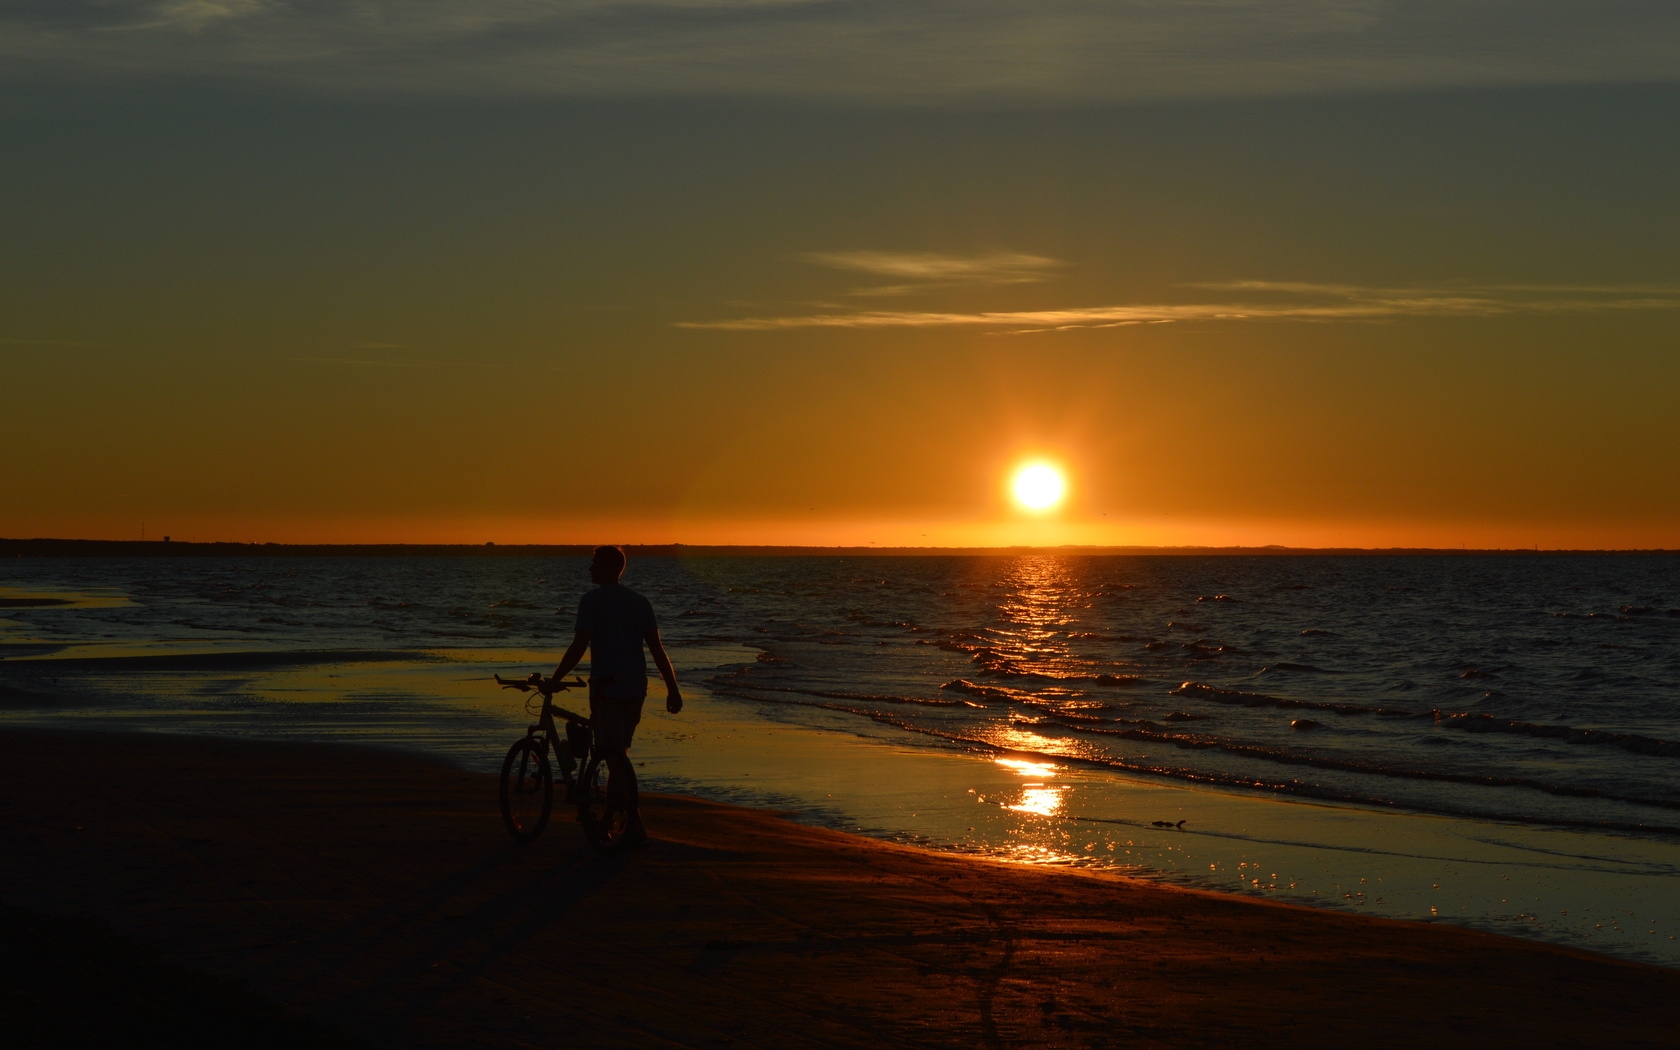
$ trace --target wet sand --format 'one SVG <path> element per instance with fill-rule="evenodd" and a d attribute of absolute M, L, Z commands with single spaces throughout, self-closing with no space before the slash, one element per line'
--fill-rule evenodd
<path fill-rule="evenodd" d="M 11 958 L 55 928 L 65 930 L 61 977 L 6 1005 L 47 1015 L 88 1002 L 88 980 L 107 949 L 89 929 L 107 929 L 173 981 L 231 980 L 296 1019 L 371 1045 L 402 1047 L 1301 1046 L 1672 1045 L 1680 1025 L 1680 973 L 1448 927 L 1367 918 L 1069 872 L 962 859 L 796 825 L 773 814 L 666 796 L 645 801 L 653 843 L 628 855 L 596 859 L 562 818 L 534 845 L 516 848 L 498 825 L 493 779 L 412 755 L 333 746 L 9 729 L 0 733 L 0 901 L 32 923 L 34 941 L 5 926 Z M 278 1025 L 253 1011 L 250 1025 Z"/>

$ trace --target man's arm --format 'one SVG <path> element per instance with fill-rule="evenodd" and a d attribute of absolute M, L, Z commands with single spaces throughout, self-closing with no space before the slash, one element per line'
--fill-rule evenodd
<path fill-rule="evenodd" d="M 667 688 L 667 710 L 673 714 L 680 713 L 683 702 L 673 668 L 663 645 L 657 627 L 646 632 L 643 639 Z"/>
<path fill-rule="evenodd" d="M 588 649 L 590 642 L 590 633 L 586 631 L 579 631 L 575 633 L 573 641 L 563 656 L 550 682 L 556 683 L 560 682 L 566 674 L 572 671 L 581 660 Z"/>

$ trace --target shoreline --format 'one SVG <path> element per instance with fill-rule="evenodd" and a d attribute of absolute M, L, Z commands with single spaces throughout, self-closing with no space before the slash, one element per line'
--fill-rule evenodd
<path fill-rule="evenodd" d="M 960 857 L 793 823 L 773 813 L 666 795 L 646 801 L 653 845 L 625 856 L 595 859 L 563 818 L 531 847 L 514 847 L 498 824 L 494 778 L 409 753 L 352 746 L 6 727 L 0 730 L 0 813 L 6 843 L 0 898 L 9 906 L 102 920 L 181 965 L 242 981 L 263 999 L 361 1040 L 399 1046 L 483 1046 L 566 1041 L 580 1045 L 1170 1045 L 1481 1045 L 1490 1037 L 1537 1046 L 1668 1045 L 1680 1020 L 1680 972 L 1462 928 L 1361 916 L 1096 874 Z"/>
<path fill-rule="evenodd" d="M 1320 802 L 1312 798 L 1194 783 L 1147 773 L 1091 769 L 1053 755 L 925 746 L 920 736 L 887 723 L 858 724 L 845 715 L 787 720 L 782 708 L 738 700 L 697 685 L 681 718 L 653 711 L 638 736 L 637 758 L 648 789 L 785 813 L 806 824 L 954 854 L 1113 872 L 1130 878 L 1366 915 L 1440 923 L 1550 943 L 1680 970 L 1680 916 L 1666 887 L 1680 864 L 1680 844 L 1666 839 Z M 513 651 L 436 652 L 393 661 L 365 651 L 279 652 L 270 655 L 227 653 L 11 660 L 13 687 L 0 680 L 0 724 L 48 729 L 113 726 L 220 740 L 265 739 L 386 747 L 482 774 L 496 774 L 508 741 L 528 724 L 521 694 L 463 686 L 464 681 L 538 660 L 538 654 Z M 729 652 L 693 650 L 674 657 L 695 666 L 732 657 Z"/>
<path fill-rule="evenodd" d="M 697 683 L 681 718 L 653 710 L 638 737 L 637 756 L 648 789 L 791 813 L 802 823 L 958 854 L 1104 870 L 1140 879 L 1355 913 L 1456 925 L 1680 969 L 1680 913 L 1667 886 L 1680 866 L 1680 840 L 1390 807 L 1374 808 L 1079 763 L 1050 750 L 998 751 L 989 745 L 928 747 L 923 735 L 887 721 L 859 722 L 852 714 L 742 700 Z M 524 695 L 465 683 L 552 657 L 522 650 L 245 650 L 98 652 L 96 646 L 0 661 L 0 723 L 41 728 L 122 727 L 223 739 L 254 738 L 386 746 L 494 775 L 509 741 L 529 724 Z M 728 665 L 751 650 L 677 648 L 672 658 L 691 668 Z"/>

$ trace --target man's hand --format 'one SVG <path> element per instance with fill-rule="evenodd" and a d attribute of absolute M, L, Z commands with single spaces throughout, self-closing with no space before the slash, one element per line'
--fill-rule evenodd
<path fill-rule="evenodd" d="M 674 714 L 680 713 L 683 706 L 683 700 L 679 691 L 675 689 L 668 690 L 666 706 L 669 713 Z"/>

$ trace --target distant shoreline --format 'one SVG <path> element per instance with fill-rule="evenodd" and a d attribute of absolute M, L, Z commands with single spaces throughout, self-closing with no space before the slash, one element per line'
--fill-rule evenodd
<path fill-rule="evenodd" d="M 991 557 L 1041 553 L 1089 556 L 1560 556 L 1677 555 L 1680 549 L 1593 550 L 1589 549 L 1413 548 L 1309 548 L 1277 546 L 1241 547 L 1186 546 L 926 547 L 726 545 L 626 544 L 623 549 L 636 556 L 729 557 Z M 582 557 L 591 554 L 592 544 L 292 544 L 243 542 L 141 541 L 34 538 L 30 539 L 0 539 L 0 557 L 351 557 L 397 556 L 420 557 Z"/>

